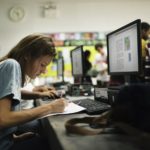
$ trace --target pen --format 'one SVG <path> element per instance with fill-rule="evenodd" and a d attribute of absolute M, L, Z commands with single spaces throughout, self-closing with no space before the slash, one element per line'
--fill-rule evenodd
<path fill-rule="evenodd" d="M 80 101 L 76 103 L 78 105 L 82 102 Z"/>
<path fill-rule="evenodd" d="M 60 92 L 59 94 L 61 99 L 63 96 L 63 92 Z M 65 98 L 68 102 L 68 103 L 72 102 L 72 101 L 65 97 Z"/>
<path fill-rule="evenodd" d="M 60 97 L 61 99 L 63 95 L 61 91 L 60 93 Z"/>

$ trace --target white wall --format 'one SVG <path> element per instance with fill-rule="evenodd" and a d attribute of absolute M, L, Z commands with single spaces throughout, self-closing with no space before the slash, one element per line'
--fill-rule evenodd
<path fill-rule="evenodd" d="M 0 0 L 0 16 L 1 20 L 0 27 L 0 56 L 6 54 L 20 39 L 28 34 L 36 32 L 67 32 L 90 31 L 99 31 L 97 32 L 106 31 L 111 31 L 138 18 L 142 19 L 144 21 L 150 22 L 150 0 L 52 0 L 57 3 L 57 8 L 59 15 L 55 18 L 44 18 L 42 14 L 42 6 L 49 0 Z M 24 19 L 19 22 L 13 22 L 8 18 L 8 13 L 11 7 L 18 5 L 24 7 L 26 13 Z"/>

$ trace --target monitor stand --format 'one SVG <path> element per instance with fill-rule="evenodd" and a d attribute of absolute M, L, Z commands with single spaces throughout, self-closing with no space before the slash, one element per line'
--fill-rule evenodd
<path fill-rule="evenodd" d="M 82 84 L 82 77 L 74 77 L 74 84 L 80 84 L 78 85 Z"/>
<path fill-rule="evenodd" d="M 108 86 L 108 89 L 116 90 L 120 90 L 123 86 L 128 85 L 129 85 L 131 80 L 129 75 L 122 75 L 118 77 L 122 77 L 117 80 L 117 78 L 113 78 L 115 79 L 113 80 L 118 82 L 114 82 L 118 84 L 112 84 Z M 117 77 L 117 76 L 116 75 L 116 77 Z M 120 80 L 121 80 L 121 81 L 120 82 Z"/>
<path fill-rule="evenodd" d="M 128 85 L 132 82 L 131 81 L 130 75 L 124 75 L 125 82 L 124 85 Z"/>

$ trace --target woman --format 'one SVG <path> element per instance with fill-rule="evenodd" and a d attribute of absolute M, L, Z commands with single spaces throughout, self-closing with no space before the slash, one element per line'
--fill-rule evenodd
<path fill-rule="evenodd" d="M 17 130 L 17 126 L 26 122 L 31 121 L 49 113 L 59 112 L 63 112 L 65 107 L 67 104 L 64 99 L 59 99 L 52 102 L 32 109 L 24 110 L 19 110 L 19 105 L 21 97 L 21 88 L 25 83 L 27 78 L 33 79 L 46 71 L 46 67 L 51 61 L 55 55 L 55 49 L 54 45 L 52 41 L 48 36 L 37 34 L 33 34 L 28 36 L 23 39 L 5 56 L 0 60 L 0 118 L 0 150 L 9 150 L 26 149 L 30 150 L 36 148 L 36 150 L 47 149 L 44 142 L 43 144 L 41 139 L 37 137 L 22 141 L 16 143 L 18 136 L 14 135 Z"/>

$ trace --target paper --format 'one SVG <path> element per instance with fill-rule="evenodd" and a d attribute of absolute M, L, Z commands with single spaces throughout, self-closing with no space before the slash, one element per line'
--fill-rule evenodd
<path fill-rule="evenodd" d="M 50 116 L 64 114 L 70 114 L 79 112 L 85 110 L 86 108 L 80 106 L 74 103 L 70 102 L 69 104 L 68 102 L 68 107 L 67 105 L 64 111 L 65 112 L 59 113 L 51 113 L 47 115 L 43 116 L 40 118 L 38 119 L 40 119 Z"/>

